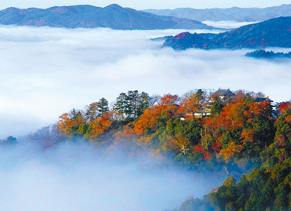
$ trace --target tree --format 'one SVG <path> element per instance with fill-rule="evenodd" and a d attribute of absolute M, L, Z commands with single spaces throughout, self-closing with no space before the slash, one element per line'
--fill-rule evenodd
<path fill-rule="evenodd" d="M 136 90 L 132 91 L 128 91 L 126 95 L 126 93 L 121 93 L 117 99 L 116 102 L 114 106 L 114 110 L 122 114 L 122 120 L 126 120 L 128 122 L 134 120 L 142 114 L 145 109 L 149 107 L 150 98 L 148 94 L 144 92 L 140 93 Z"/>
<path fill-rule="evenodd" d="M 148 107 L 136 122 L 134 128 L 135 132 L 139 135 L 146 135 L 148 139 L 149 138 L 151 134 L 155 133 L 161 127 L 165 127 L 168 120 L 172 118 L 175 119 L 179 119 L 180 116 L 178 111 L 179 107 L 176 103 L 177 103 L 178 97 L 177 95 L 172 95 L 168 94 L 161 98 L 161 103 L 157 105 L 155 105 Z"/>
<path fill-rule="evenodd" d="M 80 126 L 86 123 L 86 119 L 81 112 L 75 109 L 72 109 L 69 113 L 65 113 L 60 116 L 59 119 L 58 128 L 59 126 L 59 131 L 70 137 L 72 137 L 82 133 L 83 132 L 79 131 Z"/>
<path fill-rule="evenodd" d="M 196 113 L 200 113 L 202 117 L 203 109 L 201 103 L 201 95 L 200 97 L 201 92 L 200 94 L 195 93 L 197 94 L 190 94 L 188 95 L 183 99 L 181 104 L 180 107 L 181 112 L 187 117 L 188 117 L 190 113 L 191 115 L 192 120 L 195 120 L 195 115 Z"/>
<path fill-rule="evenodd" d="M 92 121 L 97 118 L 98 114 L 97 106 L 97 102 L 93 102 L 95 103 L 91 103 L 89 106 L 88 105 L 85 113 L 85 117 L 87 121 L 88 122 Z"/>
<path fill-rule="evenodd" d="M 140 96 L 137 90 L 133 90 L 135 91 L 128 91 L 126 99 L 127 99 L 126 113 L 127 117 L 134 119 L 137 117 L 140 104 Z"/>
<path fill-rule="evenodd" d="M 116 102 L 114 105 L 114 110 L 121 114 L 122 118 L 122 122 L 125 118 L 127 107 L 127 97 L 126 93 L 119 93 L 121 94 L 117 97 Z"/>
<path fill-rule="evenodd" d="M 95 141 L 99 138 L 106 135 L 104 134 L 109 130 L 111 126 L 114 121 L 113 116 L 113 112 L 106 112 L 108 113 L 103 113 L 102 116 L 99 117 L 93 121 L 89 122 L 88 125 L 88 129 L 85 135 L 85 137 Z"/>
<path fill-rule="evenodd" d="M 150 101 L 151 99 L 148 93 L 142 92 L 140 95 L 139 105 L 137 113 L 137 116 L 140 116 L 145 110 L 146 109 L 150 106 Z"/>
<path fill-rule="evenodd" d="M 96 104 L 96 108 L 98 113 L 97 116 L 99 117 L 103 115 L 103 114 L 108 112 L 109 111 L 108 102 L 105 98 L 101 98 Z"/>

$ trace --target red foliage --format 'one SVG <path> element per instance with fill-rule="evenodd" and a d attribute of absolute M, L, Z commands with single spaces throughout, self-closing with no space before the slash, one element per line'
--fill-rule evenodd
<path fill-rule="evenodd" d="M 215 138 L 216 141 L 223 135 L 221 134 L 217 134 Z"/>
<path fill-rule="evenodd" d="M 220 187 L 218 187 L 211 189 L 211 191 L 212 193 L 217 191 L 219 188 Z"/>
<path fill-rule="evenodd" d="M 281 114 L 287 111 L 287 110 L 291 110 L 291 102 L 289 101 L 285 102 L 283 102 L 279 104 L 277 108 L 278 110 Z"/>
<path fill-rule="evenodd" d="M 206 152 L 204 154 L 204 159 L 207 160 L 210 158 L 210 153 Z"/>
<path fill-rule="evenodd" d="M 221 146 L 219 143 L 215 142 L 213 144 L 212 142 L 211 149 L 212 149 L 218 152 L 219 150 L 220 152 Z"/>
<path fill-rule="evenodd" d="M 183 32 L 175 36 L 175 40 L 177 40 L 185 38 L 186 35 L 190 35 L 190 33 L 188 32 Z"/>
<path fill-rule="evenodd" d="M 204 153 L 205 151 L 205 150 L 202 146 L 202 144 L 197 144 L 199 145 L 195 145 L 193 148 L 194 153 L 195 152 Z"/>
<path fill-rule="evenodd" d="M 165 95 L 165 96 L 161 98 L 161 104 L 165 106 L 172 105 L 176 103 L 178 99 L 178 96 L 176 95 L 172 95 L 169 94 Z"/>
<path fill-rule="evenodd" d="M 277 140 L 276 144 L 281 147 L 284 147 L 286 145 L 284 136 L 283 135 L 279 135 L 277 138 Z"/>

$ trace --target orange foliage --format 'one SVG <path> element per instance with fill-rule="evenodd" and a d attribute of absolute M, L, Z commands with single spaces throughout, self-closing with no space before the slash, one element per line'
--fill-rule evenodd
<path fill-rule="evenodd" d="M 111 125 L 113 121 L 112 116 L 113 114 L 110 112 L 106 113 L 105 113 L 100 117 L 88 123 L 88 124 L 91 129 L 90 135 L 89 138 L 95 138 L 99 137 L 105 133 L 109 128 Z"/>
<path fill-rule="evenodd" d="M 254 131 L 249 129 L 246 129 L 242 131 L 241 136 L 241 142 L 244 146 L 247 142 L 253 142 L 254 140 Z"/>
<path fill-rule="evenodd" d="M 242 93 L 239 93 L 234 101 L 231 102 L 222 109 L 221 113 L 210 117 L 204 120 L 204 126 L 206 129 L 204 135 L 204 140 L 205 138 L 211 142 L 218 142 L 223 133 L 227 131 L 231 133 L 234 132 L 235 136 L 240 135 L 239 141 L 241 142 L 241 145 L 236 145 L 235 142 L 227 143 L 225 142 L 220 152 L 220 147 L 216 147 L 212 144 L 211 148 L 216 151 L 219 151 L 222 156 L 226 159 L 232 157 L 235 153 L 239 153 L 247 143 L 255 144 L 255 130 L 252 126 L 252 123 L 257 117 L 272 118 L 272 109 L 270 101 L 257 102 L 253 102 Z M 291 116 L 290 119 L 286 119 L 291 121 Z M 245 126 L 249 123 L 248 127 Z"/>
<path fill-rule="evenodd" d="M 201 110 L 201 106 L 199 96 L 198 98 L 197 94 L 193 94 L 189 96 L 185 98 L 184 98 L 180 106 L 179 111 L 182 113 L 192 113 L 192 119 L 195 118 L 194 114 L 195 112 L 199 112 Z"/>
<path fill-rule="evenodd" d="M 77 127 L 81 125 L 84 121 L 84 119 L 81 113 L 77 114 L 77 117 L 73 120 L 70 118 L 68 113 L 63 113 L 59 118 L 59 124 L 58 122 L 59 131 L 62 132 L 67 135 L 70 135 L 72 127 Z"/>
<path fill-rule="evenodd" d="M 59 131 L 65 133 L 67 136 L 68 134 L 69 129 L 72 125 L 72 122 L 67 113 L 62 114 L 59 118 L 59 124 L 58 122 Z"/>
<path fill-rule="evenodd" d="M 144 143 L 149 143 L 154 137 L 154 135 L 148 135 L 150 136 L 145 136 L 140 138 L 139 140 L 142 141 L 146 142 Z"/>
<path fill-rule="evenodd" d="M 130 137 L 135 136 L 135 132 L 133 128 L 129 127 L 129 125 L 127 125 L 123 127 L 123 130 L 122 135 L 126 137 Z"/>
<path fill-rule="evenodd" d="M 285 120 L 287 123 L 291 123 L 291 115 L 288 115 L 285 119 Z"/>
<path fill-rule="evenodd" d="M 247 123 L 252 121 L 254 116 L 264 115 L 268 115 L 268 114 L 270 110 L 270 106 L 271 106 L 269 101 L 264 101 L 262 102 L 253 102 L 248 105 L 249 107 L 249 109 L 244 111 L 244 117 L 245 115 L 248 119 Z"/>
<path fill-rule="evenodd" d="M 155 106 L 147 108 L 144 112 L 140 117 L 138 121 L 135 123 L 134 130 L 137 133 L 135 134 L 141 135 L 145 132 L 154 127 L 155 127 L 158 122 L 158 121 L 163 110 L 163 106 L 161 105 L 157 105 L 159 106 Z"/>
<path fill-rule="evenodd" d="M 227 160 L 232 157 L 233 157 L 235 153 L 240 153 L 242 149 L 242 146 L 240 145 L 236 145 L 235 142 L 231 142 L 227 148 L 226 149 L 222 149 L 220 152 L 220 156 L 221 155 L 223 156 L 225 160 Z"/>
<path fill-rule="evenodd" d="M 178 105 L 175 104 L 178 99 L 178 95 L 165 95 L 165 96 L 161 98 L 161 104 L 149 107 L 148 107 L 140 117 L 138 121 L 135 123 L 134 130 L 135 131 L 137 135 L 141 135 L 146 132 L 156 127 L 160 119 L 167 118 L 174 118 L 175 115 L 177 115 Z"/>
<path fill-rule="evenodd" d="M 229 103 L 227 106 L 223 107 L 222 112 L 221 112 L 218 117 L 217 115 L 209 118 L 204 122 L 204 126 L 208 126 L 207 125 L 211 126 L 215 130 L 222 127 L 226 129 L 227 130 L 232 131 L 237 128 L 243 128 L 245 119 L 243 115 L 242 115 L 246 106 L 245 107 L 244 101 L 238 100 L 240 101 Z"/>

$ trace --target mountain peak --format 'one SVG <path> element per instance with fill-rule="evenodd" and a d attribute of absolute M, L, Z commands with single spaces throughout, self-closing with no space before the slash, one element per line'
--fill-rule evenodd
<path fill-rule="evenodd" d="M 117 10 L 122 9 L 124 8 L 117 4 L 112 4 L 110 5 L 109 5 L 103 8 L 106 9 L 119 9 Z"/>

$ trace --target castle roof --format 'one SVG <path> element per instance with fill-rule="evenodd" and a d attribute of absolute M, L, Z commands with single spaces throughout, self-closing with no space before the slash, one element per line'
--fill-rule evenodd
<path fill-rule="evenodd" d="M 214 93 L 217 94 L 220 96 L 231 96 L 236 95 L 234 93 L 229 90 L 231 89 L 220 89 Z"/>

